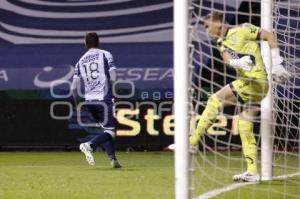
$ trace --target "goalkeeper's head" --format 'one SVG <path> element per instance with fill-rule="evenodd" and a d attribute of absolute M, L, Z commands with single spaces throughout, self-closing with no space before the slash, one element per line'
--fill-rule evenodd
<path fill-rule="evenodd" d="M 85 37 L 85 44 L 88 49 L 93 48 L 98 48 L 99 46 L 99 37 L 97 33 L 93 32 L 90 32 L 86 34 Z"/>
<path fill-rule="evenodd" d="M 224 16 L 223 14 L 219 12 L 214 11 L 204 17 L 204 26 L 208 34 L 212 39 L 217 40 L 222 34 L 222 30 L 224 22 Z"/>

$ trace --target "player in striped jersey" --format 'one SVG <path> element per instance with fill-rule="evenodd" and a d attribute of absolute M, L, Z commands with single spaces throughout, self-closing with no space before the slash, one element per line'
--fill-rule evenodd
<path fill-rule="evenodd" d="M 116 158 L 114 146 L 115 130 L 115 122 L 113 103 L 112 85 L 116 78 L 115 68 L 113 58 L 110 52 L 99 49 L 99 38 L 96 32 L 86 33 L 85 39 L 85 43 L 88 50 L 80 59 L 76 65 L 72 83 L 72 87 L 75 103 L 77 107 L 80 107 L 77 98 L 77 91 L 80 87 L 81 78 L 83 80 L 85 93 L 84 96 L 86 105 L 84 105 L 94 118 L 96 122 L 95 126 L 97 126 L 104 131 L 95 136 L 88 142 L 80 144 L 80 150 L 85 154 L 86 160 L 90 165 L 95 165 L 95 161 L 92 153 L 94 148 L 102 144 L 111 161 L 111 166 L 114 168 L 120 168 L 121 166 Z"/>

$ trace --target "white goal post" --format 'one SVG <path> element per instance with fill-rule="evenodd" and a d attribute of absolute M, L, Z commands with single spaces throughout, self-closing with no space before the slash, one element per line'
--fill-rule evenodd
<path fill-rule="evenodd" d="M 272 180 L 272 153 L 273 149 L 272 136 L 272 129 L 271 124 L 273 123 L 272 114 L 272 89 L 271 68 L 271 54 L 269 46 L 266 41 L 261 41 L 261 53 L 264 60 L 265 66 L 266 66 L 269 79 L 269 90 L 267 95 L 261 103 L 261 122 L 260 126 L 261 142 L 261 180 Z M 261 0 L 261 27 L 267 31 L 272 32 L 273 28 L 272 19 L 273 14 L 272 11 L 273 4 L 273 0 Z"/>
<path fill-rule="evenodd" d="M 188 122 L 188 54 L 188 19 L 188 0 L 174 0 L 174 45 L 174 89 L 175 93 L 174 98 L 175 128 L 175 191 L 176 199 L 187 199 L 189 194 L 188 175 L 188 163 L 189 165 L 188 156 L 188 135 L 189 131 Z"/>

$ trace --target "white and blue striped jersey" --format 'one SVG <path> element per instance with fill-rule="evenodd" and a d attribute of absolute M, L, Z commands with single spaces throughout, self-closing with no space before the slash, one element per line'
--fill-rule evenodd
<path fill-rule="evenodd" d="M 111 100 L 112 96 L 112 84 L 111 86 L 109 71 L 116 69 L 113 58 L 112 54 L 110 52 L 100 49 L 92 48 L 87 51 L 80 59 L 76 65 L 74 71 L 73 81 L 72 85 L 72 89 L 76 89 L 77 85 L 80 78 L 83 80 L 85 93 L 84 94 L 86 101 L 95 100 Z"/>

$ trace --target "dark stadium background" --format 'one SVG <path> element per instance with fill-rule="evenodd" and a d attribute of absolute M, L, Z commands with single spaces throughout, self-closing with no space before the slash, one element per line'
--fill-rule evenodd
<path fill-rule="evenodd" d="M 132 80 L 135 86 L 134 95 L 129 98 L 117 98 L 118 105 L 117 109 L 140 110 L 138 115 L 130 119 L 140 126 L 140 130 L 134 129 L 123 122 L 119 122 L 117 131 L 128 130 L 118 137 L 116 142 L 119 149 L 147 150 L 162 149 L 173 142 L 172 129 L 173 120 L 164 120 L 172 114 L 173 90 L 173 67 L 173 9 L 171 0 L 139 0 L 127 2 L 93 6 L 59 6 L 30 4 L 16 0 L 0 1 L 0 124 L 0 149 L 4 150 L 23 149 L 55 149 L 72 150 L 77 148 L 78 144 L 88 138 L 92 132 L 77 125 L 75 112 L 69 119 L 56 120 L 50 117 L 50 109 L 54 102 L 72 102 L 71 97 L 58 98 L 51 96 L 50 88 L 42 84 L 65 77 L 67 81 L 71 81 L 71 68 L 85 51 L 83 42 L 84 33 L 90 30 L 98 31 L 100 35 L 101 48 L 108 50 L 113 54 L 118 68 L 119 78 L 123 80 Z M 258 16 L 251 16 L 239 15 L 237 19 L 229 14 L 225 17 L 230 24 L 249 22 L 259 26 L 260 19 Z M 153 119 L 154 125 L 150 134 L 148 125 L 153 125 L 145 119 L 147 112 L 160 105 L 164 107 L 159 118 Z M 260 5 L 257 3 L 241 3 L 237 11 L 260 13 Z M 65 116 L 69 114 L 68 106 L 60 105 L 54 107 L 54 113 L 58 116 Z M 65 83 L 54 88 L 54 92 L 60 95 L 68 94 L 68 88 Z M 118 94 L 130 94 L 130 86 L 125 83 L 118 85 Z M 223 72 L 223 64 L 215 62 L 216 69 Z M 214 76 L 223 84 L 225 76 Z M 70 17 L 67 13 L 77 14 L 81 17 Z M 225 8 L 231 11 L 237 10 L 229 5 Z M 80 16 L 92 12 L 95 16 Z M 125 103 L 131 102 L 134 106 L 129 108 Z M 213 51 L 214 56 L 219 56 L 219 52 Z M 224 6 L 220 4 L 215 3 L 216 8 Z M 211 65 L 210 60 L 206 60 L 206 64 Z M 233 79 L 227 78 L 225 82 L 229 82 Z M 46 14 L 37 16 L 37 12 Z M 229 70 L 229 73 L 234 75 L 234 71 Z M 84 114 L 84 118 L 89 119 L 88 115 Z M 50 1 L 53 3 L 66 1 Z M 121 11 L 125 14 L 115 14 Z M 55 13 L 61 14 L 57 18 Z M 211 75 L 208 70 L 205 74 Z M 234 138 L 235 143 L 240 141 Z M 151 104 L 145 105 L 146 101 Z M 102 15 L 96 13 L 107 13 Z M 227 111 L 232 112 L 233 108 Z"/>
<path fill-rule="evenodd" d="M 0 2 L 0 118 L 0 149 L 4 150 L 11 149 L 76 149 L 79 143 L 87 139 L 93 131 L 88 130 L 79 126 L 76 121 L 76 112 L 68 119 L 56 120 L 50 117 L 50 109 L 54 102 L 72 102 L 72 98 L 68 96 L 61 98 L 51 96 L 50 88 L 44 83 L 50 84 L 52 80 L 64 79 L 70 83 L 72 73 L 71 69 L 85 51 L 84 40 L 84 34 L 88 31 L 97 31 L 100 36 L 101 48 L 109 51 L 113 54 L 118 71 L 119 79 L 132 81 L 135 86 L 133 95 L 128 98 L 116 98 L 117 103 L 130 102 L 134 106 L 129 109 L 139 109 L 140 113 L 131 119 L 140 124 L 141 130 L 133 129 L 129 126 L 119 123 L 118 130 L 128 130 L 127 136 L 118 135 L 117 148 L 146 150 L 151 149 L 160 149 L 173 141 L 173 136 L 163 133 L 162 119 L 155 119 L 153 129 L 157 130 L 153 136 L 148 133 L 146 127 L 147 122 L 144 118 L 148 110 L 155 109 L 153 103 L 158 104 L 165 103 L 161 118 L 171 114 L 171 109 L 173 97 L 172 82 L 172 58 L 172 36 L 172 20 L 173 4 L 171 0 L 149 1 L 144 0 L 102 4 L 98 5 L 89 5 L 90 1 L 86 1 L 86 6 L 71 6 L 77 4 L 64 1 L 47 1 L 43 4 L 35 4 L 9 0 Z M 70 109 L 65 105 L 58 105 L 53 108 L 55 116 L 68 116 Z M 67 84 L 62 84 L 52 89 L 56 94 L 63 95 L 69 92 Z M 126 82 L 118 85 L 117 94 L 122 95 L 130 93 L 130 88 Z M 117 108 L 129 108 L 125 105 L 119 104 Z M 84 112 L 84 119 L 89 119 L 89 115 Z M 92 16 L 84 17 L 83 15 L 92 13 Z M 79 15 L 71 18 L 70 14 Z M 44 13 L 35 15 L 37 11 Z M 148 107 L 145 102 L 151 103 Z M 57 17 L 59 13 L 64 16 Z"/>

